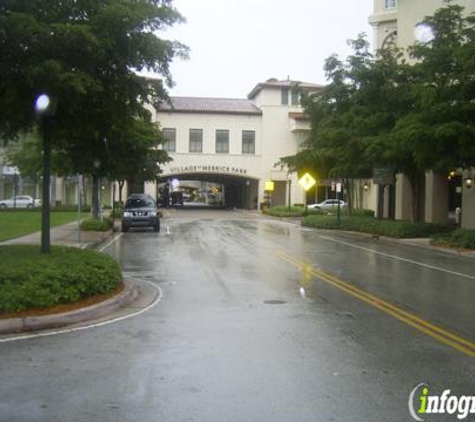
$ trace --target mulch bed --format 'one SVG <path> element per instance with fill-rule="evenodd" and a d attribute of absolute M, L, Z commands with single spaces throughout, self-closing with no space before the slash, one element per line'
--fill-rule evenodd
<path fill-rule="evenodd" d="M 31 309 L 22 311 L 7 313 L 0 313 L 0 319 L 19 318 L 33 317 L 67 312 L 72 311 L 99 303 L 120 294 L 125 289 L 125 285 L 123 282 L 110 292 L 93 296 L 70 303 L 57 305 L 49 308 L 41 309 Z"/>

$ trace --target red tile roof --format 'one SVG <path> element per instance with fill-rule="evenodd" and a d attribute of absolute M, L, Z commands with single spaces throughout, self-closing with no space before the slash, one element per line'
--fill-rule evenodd
<path fill-rule="evenodd" d="M 162 103 L 157 111 L 189 113 L 206 113 L 229 114 L 261 115 L 262 111 L 250 100 L 246 99 L 207 98 L 201 97 L 171 97 L 171 104 L 164 102 Z"/>
<path fill-rule="evenodd" d="M 323 85 L 316 84 L 291 80 L 286 80 L 280 81 L 276 79 L 272 78 L 265 82 L 257 84 L 249 94 L 247 98 L 251 99 L 255 98 L 258 93 L 264 88 L 279 89 L 283 88 L 287 88 L 291 89 L 295 86 L 307 91 L 317 91 L 323 88 Z"/>

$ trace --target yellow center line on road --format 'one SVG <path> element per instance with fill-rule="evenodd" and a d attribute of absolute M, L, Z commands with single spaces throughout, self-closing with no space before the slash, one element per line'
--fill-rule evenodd
<path fill-rule="evenodd" d="M 435 325 L 388 302 L 364 291 L 347 282 L 341 280 L 331 275 L 312 267 L 311 274 L 315 277 L 337 288 L 342 291 L 367 303 L 404 323 L 449 346 L 475 359 L 475 343 L 471 342 Z M 274 250 L 276 256 L 290 263 L 300 269 L 308 268 L 308 264 L 295 258 L 280 250 Z"/>

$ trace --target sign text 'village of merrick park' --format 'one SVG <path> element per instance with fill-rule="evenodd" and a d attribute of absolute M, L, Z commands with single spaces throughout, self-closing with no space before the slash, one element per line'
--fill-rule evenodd
<path fill-rule="evenodd" d="M 238 168 L 230 166 L 222 165 L 191 165 L 189 166 L 182 166 L 170 167 L 165 173 L 177 174 L 180 173 L 210 172 L 226 173 L 239 174 L 243 175 L 247 174 L 247 169 Z"/>

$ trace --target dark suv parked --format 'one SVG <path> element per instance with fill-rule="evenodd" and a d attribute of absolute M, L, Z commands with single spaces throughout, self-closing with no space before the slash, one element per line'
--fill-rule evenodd
<path fill-rule="evenodd" d="M 141 195 L 134 194 L 129 197 L 126 202 L 122 214 L 121 227 L 123 232 L 127 232 L 130 227 L 153 227 L 154 231 L 159 232 L 160 230 L 160 226 L 159 213 L 155 201 L 149 196 L 145 194 Z"/>

